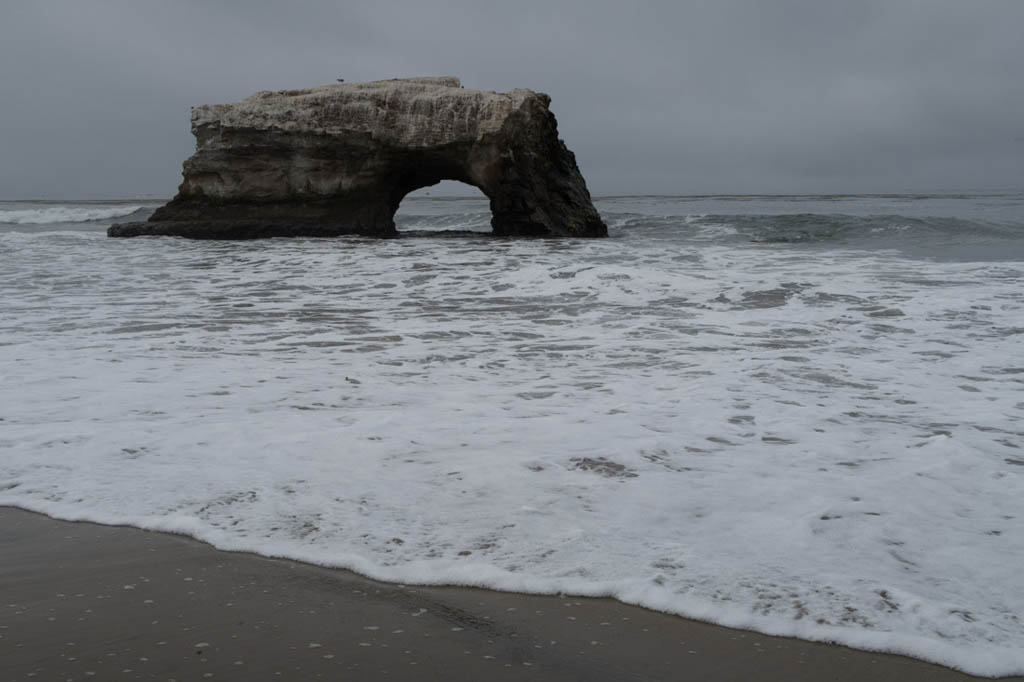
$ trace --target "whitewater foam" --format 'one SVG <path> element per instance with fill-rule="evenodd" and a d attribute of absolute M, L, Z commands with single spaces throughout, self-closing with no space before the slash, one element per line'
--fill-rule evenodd
<path fill-rule="evenodd" d="M 79 223 L 109 220 L 113 218 L 125 217 L 143 209 L 143 205 L 88 206 L 76 205 L 58 205 L 27 209 L 22 208 L 14 209 L 0 208 L 0 224 L 39 225 L 58 223 Z"/>
<path fill-rule="evenodd" d="M 385 580 L 602 596 L 737 627 L 908 654 L 983 675 L 1024 674 L 1024 528 L 1024 430 L 1021 262 L 914 261 L 895 252 L 720 240 L 664 210 L 645 227 L 635 201 L 615 238 L 602 241 L 300 240 L 230 243 L 153 239 L 112 242 L 98 233 L 0 234 L 5 314 L 0 320 L 0 501 L 49 514 L 188 534 L 218 546 L 348 568 Z M 477 208 L 450 222 L 476 221 Z"/>

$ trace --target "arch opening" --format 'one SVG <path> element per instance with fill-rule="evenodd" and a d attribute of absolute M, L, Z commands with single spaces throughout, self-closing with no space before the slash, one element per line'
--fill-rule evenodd
<path fill-rule="evenodd" d="M 461 181 L 447 179 L 420 187 L 400 197 L 394 217 L 395 226 L 400 235 L 456 235 L 492 234 L 492 213 L 489 199 L 480 188 Z"/>

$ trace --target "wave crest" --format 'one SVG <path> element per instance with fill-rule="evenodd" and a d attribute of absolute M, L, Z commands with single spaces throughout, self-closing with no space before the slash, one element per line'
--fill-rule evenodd
<path fill-rule="evenodd" d="M 72 206 L 50 206 L 43 208 L 8 210 L 0 209 L 0 223 L 7 224 L 34 224 L 75 223 L 107 220 L 112 218 L 125 217 L 143 209 L 142 205 L 119 205 L 117 206 L 96 206 L 92 207 Z"/>

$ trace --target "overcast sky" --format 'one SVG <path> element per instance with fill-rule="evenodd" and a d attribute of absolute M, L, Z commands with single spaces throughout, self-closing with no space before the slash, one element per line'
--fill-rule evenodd
<path fill-rule="evenodd" d="M 395 0 L 365 2 L 221 0 L 7 0 L 0 16 L 0 198 L 100 198 L 173 195 L 180 180 L 181 163 L 193 150 L 188 111 L 193 104 L 234 102 L 256 91 L 418 75 L 458 75 L 466 87 L 500 91 L 522 86 L 550 93 L 562 136 L 573 151 L 593 193 L 790 193 L 1024 189 L 1024 0 L 726 0 L 657 2 L 518 0 L 514 2 Z"/>

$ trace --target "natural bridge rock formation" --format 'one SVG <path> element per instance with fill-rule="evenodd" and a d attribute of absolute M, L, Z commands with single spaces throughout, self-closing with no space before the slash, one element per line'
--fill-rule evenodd
<path fill-rule="evenodd" d="M 548 95 L 523 89 L 502 93 L 463 89 L 457 78 L 418 78 L 362 83 L 348 83 L 291 91 L 258 93 L 238 103 L 195 107 L 192 113 L 192 131 L 197 141 L 197 152 L 183 164 L 184 179 L 175 198 L 152 215 L 148 222 L 113 225 L 109 236 L 166 235 L 214 239 L 236 239 L 288 236 L 332 236 L 354 234 L 381 237 L 397 237 L 393 216 L 405 194 L 450 178 L 479 188 L 490 200 L 493 233 L 504 236 L 602 237 L 607 234 L 571 152 L 559 138 Z"/>

